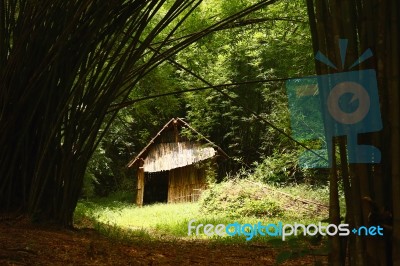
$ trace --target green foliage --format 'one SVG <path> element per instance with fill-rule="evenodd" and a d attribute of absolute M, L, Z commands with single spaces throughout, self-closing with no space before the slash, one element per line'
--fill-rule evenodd
<path fill-rule="evenodd" d="M 26 1 L 8 1 L 1 1 L 0 46 L 0 98 L 5 99 L 0 102 L 1 147 L 0 156 L 0 207 L 7 210 L 23 210 L 29 215 L 41 212 L 43 221 L 50 220 L 68 227 L 72 225 L 72 215 L 82 188 L 83 181 L 89 161 L 100 140 L 115 118 L 121 102 L 126 100 L 141 79 L 159 64 L 208 33 L 211 29 L 203 30 L 200 34 L 190 35 L 173 42 L 167 42 L 176 35 L 183 22 L 201 1 L 49 1 L 43 1 L 39 4 Z M 102 148 L 107 152 L 113 150 L 105 146 L 116 144 L 113 139 Z M 229 19 L 221 22 L 218 26 L 229 24 Z M 116 170 L 111 167 L 114 179 Z"/>
<path fill-rule="evenodd" d="M 297 1 L 282 1 L 264 10 L 256 12 L 243 19 L 241 27 L 235 27 L 217 32 L 207 37 L 207 42 L 198 42 L 178 55 L 178 60 L 211 84 L 218 84 L 244 82 L 251 80 L 270 79 L 313 74 L 313 60 L 306 15 L 304 7 Z M 249 113 L 248 109 L 285 130 L 289 128 L 289 119 L 283 82 L 279 82 L 243 84 L 221 89 L 231 97 L 237 100 L 239 104 L 234 104 L 216 91 L 212 90 L 185 94 L 187 117 L 193 126 L 199 129 L 217 143 L 234 158 L 240 158 L 245 163 L 249 165 L 263 157 L 271 155 L 275 151 L 280 151 L 294 145 L 287 138 L 280 136 L 277 132 Z M 182 86 L 190 88 L 206 85 L 182 70 L 178 71 Z M 220 5 L 212 8 L 218 8 L 221 13 L 230 13 L 246 4 L 245 2 L 220 1 Z M 230 170 L 236 170 L 242 166 L 231 160 Z M 256 24 L 252 21 L 261 21 Z"/>
<path fill-rule="evenodd" d="M 125 180 L 130 180 L 134 179 L 133 169 L 127 169 L 126 165 L 148 142 L 160 129 L 163 125 L 173 117 L 179 117 L 184 116 L 180 97 L 170 96 L 152 100 L 138 102 L 130 108 L 126 108 L 120 111 L 103 138 L 100 144 L 90 160 L 87 172 L 96 177 L 98 182 L 94 184 L 96 189 L 96 196 L 105 196 L 116 190 L 126 189 Z M 134 99 L 177 90 L 178 82 L 174 76 L 172 67 L 167 64 L 162 64 L 147 75 L 146 78 L 138 82 L 134 91 L 130 94 L 130 98 Z"/>
<path fill-rule="evenodd" d="M 283 211 L 278 202 L 266 195 L 261 195 L 256 187 L 246 187 L 231 181 L 232 182 L 226 182 L 219 184 L 213 186 L 203 194 L 200 202 L 201 206 L 201 210 L 206 213 L 222 214 L 234 218 L 245 216 L 266 217 L 276 217 L 282 215 Z"/>
<path fill-rule="evenodd" d="M 138 243 L 160 240 L 174 240 L 178 239 L 195 240 L 201 239 L 226 244 L 242 244 L 246 242 L 242 236 L 226 237 L 215 236 L 211 238 L 203 234 L 188 236 L 187 228 L 189 221 L 194 219 L 196 224 L 229 224 L 234 222 L 255 224 L 259 221 L 274 223 L 280 222 L 285 223 L 316 223 L 322 219 L 324 215 L 319 208 L 313 213 L 301 207 L 294 209 L 293 198 L 280 197 L 279 192 L 290 193 L 295 197 L 304 197 L 324 203 L 328 203 L 328 190 L 324 188 L 318 188 L 304 185 L 281 188 L 275 188 L 247 179 L 240 180 L 236 179 L 213 185 L 203 195 L 200 203 L 160 204 L 146 206 L 139 208 L 129 202 L 122 202 L 124 195 L 120 193 L 113 193 L 110 197 L 80 202 L 75 212 L 75 223 L 79 226 L 91 226 L 101 233 L 114 240 Z M 325 239 L 320 236 L 306 237 L 301 236 L 295 237 L 290 237 L 284 242 L 279 238 L 256 236 L 251 241 L 261 244 L 270 245 L 275 248 L 281 250 L 276 259 L 277 265 L 291 259 L 317 254 L 326 255 Z"/>
<path fill-rule="evenodd" d="M 80 201 L 75 212 L 75 225 L 79 227 L 92 227 L 96 230 L 114 241 L 124 241 L 137 244 L 147 243 L 158 240 L 167 241 L 176 241 L 177 239 L 194 240 L 205 240 L 209 243 L 216 244 L 227 244 L 240 245 L 247 244 L 243 237 L 208 237 L 204 235 L 194 236 L 188 236 L 187 226 L 190 220 L 195 219 L 195 224 L 228 224 L 236 221 L 240 223 L 256 223 L 261 219 L 253 217 L 245 216 L 233 219 L 221 214 L 212 214 L 202 212 L 199 203 L 165 204 L 157 204 L 140 208 L 133 205 L 102 198 L 95 201 Z M 278 238 L 263 237 L 257 236 L 250 242 L 260 244 L 280 250 L 276 259 L 277 264 L 283 263 L 288 260 L 302 256 L 319 254 L 325 256 L 327 253 L 326 240 L 320 237 L 306 237 L 302 236 L 294 237 L 289 237 L 285 242 Z M 291 219 L 283 216 L 278 218 L 269 218 L 268 221 L 273 222 L 281 221 L 285 223 L 303 222 L 304 223 L 316 223 L 317 219 L 311 220 L 307 220 Z"/>
<path fill-rule="evenodd" d="M 329 192 L 326 187 L 310 186 L 305 184 L 282 187 L 275 187 L 255 180 L 250 176 L 245 179 L 232 179 L 213 185 L 207 190 L 203 194 L 200 200 L 200 209 L 203 213 L 220 214 L 233 218 L 243 217 L 274 218 L 294 218 L 300 220 L 305 218 L 320 219 L 324 219 L 328 217 L 327 209 L 321 210 L 319 206 L 311 204 L 304 204 L 304 202 L 296 200 L 304 198 L 322 204 L 328 204 Z"/>
<path fill-rule="evenodd" d="M 91 198 L 95 196 L 96 195 L 95 190 L 94 183 L 96 183 L 98 182 L 94 175 L 87 171 L 85 174 L 83 181 L 83 184 L 81 193 L 81 197 L 84 198 Z"/>
<path fill-rule="evenodd" d="M 296 151 L 286 151 L 288 152 L 280 153 L 276 152 L 272 155 L 267 157 L 260 163 L 254 163 L 255 169 L 251 176 L 253 179 L 267 183 L 276 185 L 281 184 L 298 183 L 306 181 L 312 183 L 316 183 L 317 180 L 312 181 L 317 178 L 315 177 L 316 171 L 311 169 L 305 169 L 301 168 L 298 164 L 298 159 L 299 153 Z"/>
<path fill-rule="evenodd" d="M 293 143 L 286 137 L 279 134 L 273 129 L 251 114 L 246 108 L 263 117 L 285 131 L 289 132 L 289 114 L 286 101 L 284 82 L 274 82 L 246 83 L 221 89 L 240 104 L 234 104 L 214 89 L 140 101 L 120 112 L 104 138 L 104 142 L 98 149 L 105 149 L 106 162 L 99 161 L 105 173 L 108 164 L 113 174 L 105 174 L 102 183 L 119 183 L 112 180 L 119 180 L 121 174 L 118 169 L 122 161 L 127 162 L 143 148 L 154 134 L 172 117 L 185 117 L 191 125 L 225 150 L 234 159 L 228 161 L 216 179 L 220 180 L 225 171 L 235 172 L 243 166 L 258 162 L 267 157 L 276 158 L 283 150 L 292 149 Z M 313 59 L 305 6 L 302 1 L 280 1 L 275 4 L 246 16 L 237 22 L 216 30 L 171 58 L 186 67 L 206 80 L 206 84 L 186 71 L 166 62 L 162 64 L 137 83 L 133 92 L 129 95 L 129 99 L 134 100 L 153 95 L 190 88 L 201 87 L 209 84 L 240 83 L 252 80 L 284 78 L 294 76 L 309 75 L 313 73 Z M 204 1 L 184 23 L 181 31 L 177 32 L 177 37 L 196 31 L 238 11 L 254 3 L 254 1 L 225 1 Z M 283 166 L 285 160 L 293 159 L 284 157 L 281 161 L 278 157 L 272 164 Z M 115 146 L 122 151 L 118 154 L 108 152 L 111 146 Z M 285 172 L 280 172 L 276 177 L 277 181 L 285 179 Z M 298 177 L 289 172 L 289 180 L 294 180 Z M 91 165 L 96 165 L 97 158 L 91 160 Z M 274 171 L 281 167 L 277 165 Z"/>
<path fill-rule="evenodd" d="M 209 161 L 204 162 L 204 161 L 199 163 L 199 166 L 204 168 L 205 170 L 206 182 L 207 180 L 208 185 L 211 185 L 215 183 L 216 182 L 218 173 L 217 174 L 215 162 L 209 160 Z"/>

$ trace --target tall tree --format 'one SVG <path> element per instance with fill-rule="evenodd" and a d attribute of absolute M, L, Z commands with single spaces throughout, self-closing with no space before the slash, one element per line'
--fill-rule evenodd
<path fill-rule="evenodd" d="M 0 0 L 0 147 L 0 195 L 1 209 L 21 210 L 40 220 L 48 220 L 68 226 L 72 226 L 72 215 L 77 202 L 87 164 L 98 143 L 115 117 L 118 109 L 111 105 L 126 99 L 139 80 L 162 61 L 218 27 L 232 23 L 238 18 L 273 2 L 261 1 L 198 32 L 188 35 L 177 32 L 183 22 L 202 0 L 111 1 L 89 0 L 56 1 L 52 0 L 36 1 L 16 1 Z M 169 43 L 172 36 L 180 38 Z M 98 134 L 102 126 L 105 130 Z"/>
<path fill-rule="evenodd" d="M 374 68 L 377 72 L 377 77 L 383 126 L 383 130 L 377 133 L 362 134 L 359 138 L 359 144 L 372 144 L 380 149 L 382 153 L 381 164 L 348 164 L 347 159 L 345 140 L 341 137 L 337 138 L 334 142 L 339 149 L 341 158 L 339 168 L 345 190 L 346 204 L 346 221 L 355 227 L 374 225 L 378 225 L 384 228 L 384 236 L 363 238 L 351 236 L 347 239 L 332 238 L 331 265 L 344 265 L 346 258 L 350 265 L 400 265 L 400 176 L 399 161 L 400 157 L 399 106 L 400 97 L 399 92 L 399 16 L 400 6 L 397 0 L 384 1 L 380 0 L 319 1 L 307 0 L 308 11 L 313 42 L 314 52 L 320 51 L 328 56 L 330 60 L 337 65 L 341 65 L 341 56 L 338 46 L 338 39 L 348 39 L 348 50 L 346 64 L 353 62 L 368 48 L 372 50 L 375 59 L 366 61 L 358 66 L 360 70 Z M 337 206 L 337 181 L 335 168 L 336 160 L 333 160 L 334 167 L 331 173 L 331 206 Z M 337 72 L 317 62 L 316 68 L 318 75 Z M 331 222 L 338 223 L 338 208 L 331 208 Z"/>
<path fill-rule="evenodd" d="M 146 47 L 164 31 L 173 33 L 181 20 L 200 2 L 196 1 L 176 1 L 165 10 L 164 1 L 145 2 L 141 1 L 124 2 L 120 1 L 69 1 L 32 3 L 31 1 L 0 1 L 1 17 L 0 31 L 2 43 L 0 49 L 1 70 L 0 75 L 1 92 L 0 141 L 2 148 L 0 158 L 0 170 L 1 174 L 0 193 L 3 208 L 27 210 L 34 218 L 53 220 L 70 227 L 72 220 L 72 216 L 80 191 L 85 168 L 98 140 L 98 132 L 103 123 L 107 123 L 112 120 L 115 113 L 108 114 L 108 107 L 115 100 L 124 98 L 141 77 L 164 57 L 183 47 L 182 43 L 164 50 L 161 57 L 149 54 L 144 58 Z M 157 21 L 152 28 L 148 27 L 149 21 Z M 158 12 L 163 10 L 164 16 Z"/>

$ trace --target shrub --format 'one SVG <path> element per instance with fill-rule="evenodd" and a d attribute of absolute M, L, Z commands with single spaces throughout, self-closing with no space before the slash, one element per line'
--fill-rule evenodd
<path fill-rule="evenodd" d="M 299 152 L 294 151 L 289 151 L 285 153 L 276 153 L 266 158 L 260 163 L 255 163 L 255 169 L 251 177 L 252 179 L 266 183 L 277 185 L 294 183 L 295 184 L 303 182 L 312 183 L 318 183 L 318 181 L 322 181 L 321 178 L 317 177 L 317 170 L 313 169 L 302 169 L 298 163 Z"/>
<path fill-rule="evenodd" d="M 276 217 L 283 214 L 283 209 L 280 207 L 278 202 L 272 197 L 268 196 L 257 184 L 242 180 L 233 180 L 213 185 L 210 189 L 204 192 L 200 201 L 201 211 L 207 213 L 220 214 L 222 213 L 227 216 L 232 218 L 246 216 L 265 217 L 263 216 L 272 217 Z"/>

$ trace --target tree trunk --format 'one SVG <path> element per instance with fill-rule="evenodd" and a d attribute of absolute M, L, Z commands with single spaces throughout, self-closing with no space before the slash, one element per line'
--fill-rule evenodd
<path fill-rule="evenodd" d="M 343 140 L 339 138 L 339 151 L 341 155 L 341 171 L 345 192 L 347 210 L 346 221 L 353 227 L 377 225 L 385 228 L 384 237 L 374 237 L 364 238 L 352 236 L 342 243 L 350 247 L 342 246 L 342 250 L 347 250 L 347 255 L 350 265 L 400 265 L 400 168 L 398 163 L 400 158 L 399 127 L 399 98 L 399 28 L 399 2 L 395 0 L 386 1 L 380 0 L 321 1 L 307 0 L 307 5 L 313 42 L 314 52 L 319 50 L 327 55 L 334 62 L 339 66 L 337 51 L 337 38 L 349 39 L 346 64 L 353 62 L 369 47 L 374 53 L 374 58 L 360 64 L 358 69 L 371 68 L 376 69 L 381 109 L 383 128 L 380 132 L 358 135 L 358 144 L 369 144 L 379 148 L 382 154 L 381 164 L 347 164 L 346 159 L 346 148 Z M 326 74 L 325 69 L 317 64 L 317 74 Z"/>

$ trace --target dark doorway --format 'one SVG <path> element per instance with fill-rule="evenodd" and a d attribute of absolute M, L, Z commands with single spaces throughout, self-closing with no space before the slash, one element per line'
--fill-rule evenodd
<path fill-rule="evenodd" d="M 164 172 L 145 173 L 145 181 L 144 188 L 143 203 L 144 205 L 148 204 L 157 203 L 166 203 L 168 199 L 168 183 L 169 179 L 168 175 L 168 171 L 162 171 Z"/>

